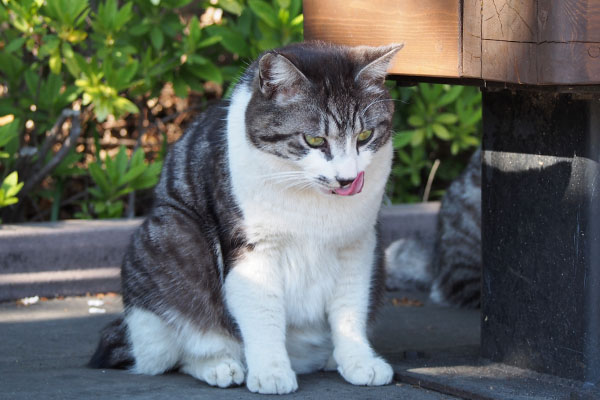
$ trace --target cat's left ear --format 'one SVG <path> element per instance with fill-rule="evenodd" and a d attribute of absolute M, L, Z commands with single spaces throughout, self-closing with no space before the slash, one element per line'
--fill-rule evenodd
<path fill-rule="evenodd" d="M 303 85 L 309 82 L 305 75 L 285 56 L 277 52 L 272 51 L 265 54 L 261 57 L 258 64 L 259 79 L 259 88 L 262 94 L 268 98 L 275 98 L 276 100 L 286 102 L 292 100 L 300 91 Z"/>
<path fill-rule="evenodd" d="M 369 47 L 363 46 L 355 48 L 355 52 L 357 52 L 363 66 L 355 76 L 355 81 L 373 85 L 382 85 L 385 79 L 388 68 L 396 53 L 404 47 L 404 44 L 392 44 L 392 45 L 377 47 Z"/>

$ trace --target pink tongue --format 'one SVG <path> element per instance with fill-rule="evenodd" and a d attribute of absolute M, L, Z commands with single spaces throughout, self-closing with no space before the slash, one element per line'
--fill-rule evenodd
<path fill-rule="evenodd" d="M 347 196 L 354 195 L 361 192 L 364 184 L 364 171 L 361 171 L 349 187 L 335 189 L 335 193 L 342 196 Z"/>

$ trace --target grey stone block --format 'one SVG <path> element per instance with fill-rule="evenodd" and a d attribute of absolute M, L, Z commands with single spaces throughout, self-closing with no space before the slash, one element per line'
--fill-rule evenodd
<path fill-rule="evenodd" d="M 119 269 L 124 252 L 134 229 L 142 223 L 141 219 L 128 220 L 83 221 L 77 220 L 52 223 L 36 223 L 13 225 L 3 225 L 0 231 L 0 301 L 37 295 L 47 296 L 83 294 L 87 292 L 120 291 Z"/>
<path fill-rule="evenodd" d="M 94 221 L 72 220 L 53 223 L 35 223 L 12 225 L 4 225 L 0 227 L 0 301 L 4 301 L 37 295 L 49 297 L 111 291 L 120 292 L 120 265 L 131 235 L 141 223 L 142 219 L 131 220 L 110 220 Z M 410 236 L 433 236 L 435 232 L 439 203 L 424 203 L 420 204 L 391 206 L 383 208 L 380 214 L 380 225 L 382 239 L 385 246 L 398 238 Z"/>

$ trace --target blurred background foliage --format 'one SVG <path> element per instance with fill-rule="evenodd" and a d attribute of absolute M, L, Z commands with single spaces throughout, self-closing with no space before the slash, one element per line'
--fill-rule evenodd
<path fill-rule="evenodd" d="M 109 218 L 143 215 L 150 203 L 150 188 L 156 184 L 168 145 L 178 138 L 195 114 L 226 95 L 243 69 L 263 51 L 303 40 L 303 20 L 300 0 L 0 0 L 0 215 L 5 222 L 53 220 L 68 218 Z M 410 202 L 440 198 L 444 188 L 462 169 L 471 152 L 480 144 L 481 96 L 476 88 L 428 84 L 406 87 L 387 82 L 396 101 L 395 138 L 396 158 L 388 195 L 392 202 Z"/>

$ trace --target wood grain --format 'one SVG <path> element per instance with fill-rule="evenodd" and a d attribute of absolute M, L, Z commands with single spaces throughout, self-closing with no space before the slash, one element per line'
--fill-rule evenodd
<path fill-rule="evenodd" d="M 538 62 L 538 76 L 537 83 L 543 85 L 573 83 L 580 85 L 596 85 L 600 84 L 600 43 L 574 43 L 541 43 L 537 50 L 537 54 L 538 60 L 543 60 L 543 62 Z"/>
<path fill-rule="evenodd" d="M 486 80 L 515 83 L 520 84 L 537 84 L 537 72 L 536 43 L 519 43 L 515 42 L 509 43 L 502 41 L 493 41 L 487 40 L 482 42 L 482 77 Z"/>
<path fill-rule="evenodd" d="M 538 0 L 540 33 L 539 38 L 539 42 L 600 42 L 600 1 L 596 0 Z"/>
<path fill-rule="evenodd" d="M 482 0 L 463 0 L 463 20 L 462 43 L 462 72 L 460 76 L 472 78 L 480 78 L 482 73 L 481 68 L 481 53 L 482 49 L 481 42 L 482 15 Z"/>
<path fill-rule="evenodd" d="M 514 41 L 523 42 L 537 42 L 537 2 L 530 0 L 484 0 L 482 10 L 482 38 L 490 40 Z"/>
<path fill-rule="evenodd" d="M 391 73 L 400 74 L 450 77 L 459 77 L 460 24 L 459 9 L 460 0 L 421 0 L 417 1 L 377 0 L 304 0 L 305 39 L 317 39 L 347 45 L 381 45 L 396 42 L 402 42 L 406 45 L 399 53 L 390 69 Z"/>
<path fill-rule="evenodd" d="M 482 0 L 482 79 L 522 84 L 543 85 L 581 85 L 600 84 L 600 0 Z"/>

